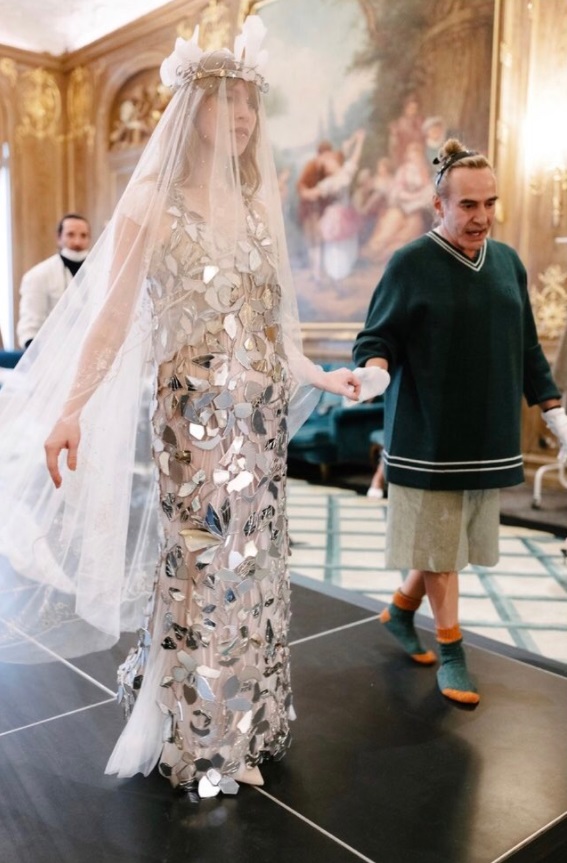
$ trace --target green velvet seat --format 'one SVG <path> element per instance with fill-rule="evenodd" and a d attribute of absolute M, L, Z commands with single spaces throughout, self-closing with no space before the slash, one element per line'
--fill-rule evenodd
<path fill-rule="evenodd" d="M 327 479 L 332 465 L 362 465 L 366 467 L 372 467 L 370 436 L 376 429 L 383 429 L 383 402 L 381 398 L 371 402 L 364 403 L 348 408 L 344 407 L 342 397 L 323 391 L 316 407 L 306 422 L 289 442 L 288 457 L 291 462 L 303 462 L 318 465 L 323 478 Z M 328 371 L 345 365 L 340 363 L 325 362 L 321 365 Z"/>

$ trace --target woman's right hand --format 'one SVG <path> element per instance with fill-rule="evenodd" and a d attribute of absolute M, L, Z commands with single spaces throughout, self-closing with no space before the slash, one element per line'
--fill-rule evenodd
<path fill-rule="evenodd" d="M 61 451 L 67 448 L 67 467 L 72 471 L 76 470 L 78 448 L 80 441 L 80 426 L 78 416 L 59 419 L 44 444 L 47 467 L 52 480 L 56 488 L 60 488 L 62 481 L 58 461 Z"/>

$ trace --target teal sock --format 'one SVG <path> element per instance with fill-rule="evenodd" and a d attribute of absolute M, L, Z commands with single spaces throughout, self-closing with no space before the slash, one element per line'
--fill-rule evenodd
<path fill-rule="evenodd" d="M 393 603 L 380 614 L 380 620 L 383 624 L 402 645 L 408 654 L 416 661 L 421 664 L 432 664 L 437 660 L 433 652 L 424 649 L 415 630 L 414 621 L 415 611 L 402 609 Z"/>
<path fill-rule="evenodd" d="M 463 703 L 478 703 L 479 697 L 475 686 L 467 670 L 466 661 L 461 639 L 448 643 L 439 643 L 440 657 L 441 664 L 437 672 L 438 685 L 442 693 L 450 699 Z"/>

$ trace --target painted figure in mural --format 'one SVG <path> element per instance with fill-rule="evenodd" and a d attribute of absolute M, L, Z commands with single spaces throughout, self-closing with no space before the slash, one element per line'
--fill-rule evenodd
<path fill-rule="evenodd" d="M 319 282 L 324 274 L 334 280 L 340 280 L 350 274 L 358 257 L 359 233 L 362 223 L 361 217 L 351 200 L 351 189 L 358 169 L 365 137 L 365 130 L 358 130 L 345 141 L 340 149 L 334 150 L 327 141 L 319 145 L 317 157 L 309 162 L 303 170 L 297 187 L 300 200 L 300 216 L 309 245 L 314 277 Z"/>
<path fill-rule="evenodd" d="M 323 270 L 333 280 L 343 279 L 351 273 L 358 257 L 359 241 L 359 232 L 362 220 L 351 200 L 351 188 L 359 165 L 365 138 L 365 131 L 360 129 L 347 139 L 338 151 L 333 150 L 327 151 L 322 155 L 323 170 L 325 175 L 309 193 L 317 200 L 325 201 L 325 206 L 319 219 L 319 231 L 322 243 Z"/>
<path fill-rule="evenodd" d="M 363 247 L 371 236 L 377 224 L 386 210 L 394 178 L 391 160 L 387 157 L 381 157 L 377 160 L 374 173 L 370 168 L 361 168 L 356 177 L 352 197 L 353 204 L 361 216 L 362 224 L 360 235 L 360 242 Z"/>
<path fill-rule="evenodd" d="M 424 139 L 425 157 L 428 166 L 432 177 L 435 178 L 436 168 L 434 161 L 445 140 L 452 135 L 447 133 L 447 128 L 444 118 L 438 115 L 428 117 L 423 121 L 422 130 Z"/>
<path fill-rule="evenodd" d="M 402 164 L 406 156 L 409 144 L 421 144 L 423 149 L 424 137 L 422 129 L 424 119 L 421 110 L 419 98 L 412 92 L 404 100 L 401 114 L 389 124 L 388 131 L 389 135 L 388 142 L 389 155 L 396 169 Z"/>
<path fill-rule="evenodd" d="M 384 264 L 396 249 L 419 236 L 432 224 L 432 211 L 431 204 L 433 189 L 429 168 L 425 159 L 423 145 L 418 142 L 412 142 L 407 146 L 404 160 L 395 172 L 389 190 L 387 207 L 378 220 L 375 228 L 364 249 L 365 257 Z"/>
<path fill-rule="evenodd" d="M 15 584 L 0 620 L 0 660 L 27 661 L 26 636 L 33 636 L 33 650 L 76 655 L 112 645 L 123 630 L 139 631 L 139 640 L 119 670 L 120 691 L 129 719 L 106 768 L 121 777 L 158 768 L 173 784 L 206 796 L 236 792 L 239 782 L 263 784 L 258 764 L 286 751 L 293 714 L 288 645 L 289 597 L 285 477 L 288 437 L 311 412 L 321 388 L 357 399 L 360 388 L 359 376 L 344 368 L 327 374 L 303 356 L 276 176 L 262 105 L 265 28 L 258 17 L 248 17 L 233 51 L 201 52 L 196 31 L 191 41 L 177 40 L 174 53 L 162 64 L 162 78 L 175 92 L 83 276 L 95 286 L 90 309 L 81 309 L 73 295 L 47 334 L 43 348 L 54 347 L 47 378 L 25 366 L 0 398 L 2 434 L 13 418 L 26 443 L 24 455 L 0 475 L 2 576 Z M 50 427 L 45 446 L 53 488 L 49 491 L 36 460 L 37 436 Z M 6 451 L 21 452 L 9 431 Z M 67 345 L 58 351 L 55 340 L 68 330 Z M 62 450 L 67 450 L 66 466 L 58 464 Z"/>
<path fill-rule="evenodd" d="M 332 144 L 325 140 L 318 144 L 316 155 L 305 164 L 298 179 L 296 187 L 299 202 L 298 209 L 298 217 L 307 246 L 311 276 L 316 283 L 321 280 L 322 270 L 322 240 L 320 232 L 320 218 L 327 204 L 326 200 L 315 191 L 317 184 L 326 176 L 325 161 L 325 155 L 333 150 Z"/>
<path fill-rule="evenodd" d="M 498 560 L 499 488 L 517 484 L 524 480 L 520 439 L 522 394 L 530 405 L 539 404 L 548 427 L 559 439 L 563 458 L 567 457 L 567 417 L 560 403 L 560 394 L 538 340 L 528 295 L 526 271 L 512 248 L 488 238 L 497 200 L 495 173 L 485 156 L 466 149 L 457 139 L 449 139 L 439 151 L 434 198 L 438 227 L 394 253 L 373 295 L 365 325 L 355 341 L 354 358 L 359 365 L 387 369 L 393 380 L 385 395 L 385 444 L 383 452 L 388 489 L 387 566 L 410 571 L 380 619 L 418 664 L 435 664 L 436 654 L 423 648 L 414 627 L 414 614 L 426 594 L 433 613 L 440 656 L 437 684 L 445 696 L 457 702 L 475 704 L 480 696 L 467 668 L 458 615 L 458 571 L 470 564 L 493 567 Z"/>

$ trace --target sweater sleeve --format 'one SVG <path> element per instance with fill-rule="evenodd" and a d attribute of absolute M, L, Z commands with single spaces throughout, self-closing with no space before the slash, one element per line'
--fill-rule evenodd
<path fill-rule="evenodd" d="M 404 312 L 406 305 L 404 299 L 405 289 L 403 268 L 398 259 L 398 254 L 395 254 L 390 261 L 372 296 L 364 327 L 357 336 L 353 348 L 353 358 L 356 365 L 363 366 L 370 358 L 381 357 L 387 359 L 390 367 L 394 366 L 399 362 L 403 344 Z"/>
<path fill-rule="evenodd" d="M 524 347 L 523 362 L 523 391 L 528 405 L 532 406 L 550 399 L 560 399 L 561 395 L 552 375 L 549 363 L 545 356 L 538 338 L 537 330 L 527 288 L 527 274 L 521 262 L 517 259 L 522 287 L 524 307 L 523 316 L 523 343 Z"/>

